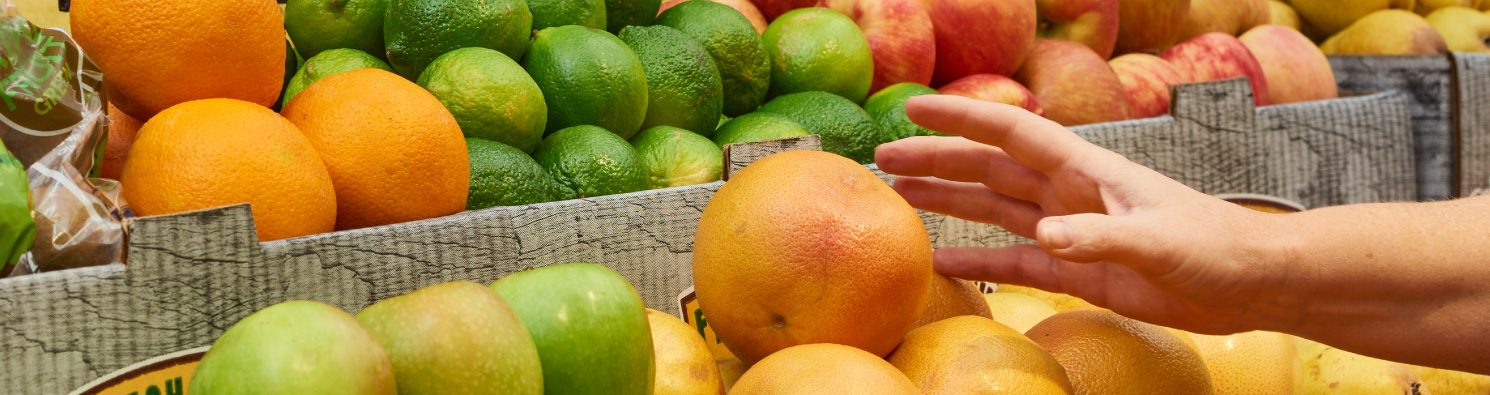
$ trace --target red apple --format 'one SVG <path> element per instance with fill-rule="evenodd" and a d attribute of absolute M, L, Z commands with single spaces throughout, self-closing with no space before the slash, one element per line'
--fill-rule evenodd
<path fill-rule="evenodd" d="M 1120 27 L 1114 53 L 1120 54 L 1161 50 L 1176 42 L 1189 12 L 1190 0 L 1120 0 Z"/>
<path fill-rule="evenodd" d="M 851 18 L 863 33 L 869 44 L 873 59 L 874 73 L 870 93 L 876 92 L 888 86 L 904 82 L 911 82 L 929 86 L 935 68 L 936 44 L 931 19 L 920 0 L 821 0 L 818 6 L 831 9 Z"/>
<path fill-rule="evenodd" d="M 747 18 L 759 34 L 764 32 L 768 25 L 767 20 L 758 8 L 748 0 L 708 0 L 727 5 L 735 9 Z M 661 4 L 658 15 L 675 5 L 682 2 L 691 0 L 670 0 Z"/>
<path fill-rule="evenodd" d="M 1116 42 L 1119 29 L 1119 0 L 1036 0 L 1039 19 L 1037 37 L 1046 38 L 1063 39 L 1078 42 L 1091 48 L 1104 59 L 1111 57 Z"/>
<path fill-rule="evenodd" d="M 1338 97 L 1338 91 L 1333 71 L 1324 53 L 1307 38 L 1297 31 L 1280 25 L 1265 25 L 1254 28 L 1238 38 L 1249 50 L 1261 66 L 1267 82 L 1269 103 L 1276 104 L 1331 99 Z"/>
<path fill-rule="evenodd" d="M 1269 104 L 1268 83 L 1261 66 L 1253 55 L 1243 43 L 1233 36 L 1222 33 L 1208 33 L 1176 45 L 1160 54 L 1160 57 L 1174 65 L 1181 73 L 1190 77 L 1190 82 L 1200 82 L 1248 76 L 1252 88 L 1256 105 L 1263 106 Z"/>
<path fill-rule="evenodd" d="M 1071 41 L 1054 39 L 1036 39 L 1027 60 L 1014 76 L 1015 80 L 1028 87 L 1045 110 L 1045 117 L 1063 125 L 1068 126 L 1117 121 L 1129 119 L 1130 111 L 1126 91 L 1119 79 L 1108 63 L 1088 47 Z"/>
<path fill-rule="evenodd" d="M 1136 119 L 1149 118 L 1168 114 L 1171 102 L 1170 88 L 1174 85 L 1186 82 L 1188 78 L 1183 75 L 1170 63 L 1156 56 L 1146 54 L 1136 53 L 1119 56 L 1109 61 L 1109 64 L 1117 75 L 1127 93 L 1132 117 Z"/>
<path fill-rule="evenodd" d="M 936 51 L 935 70 L 932 82 L 934 86 L 940 86 L 966 76 L 976 74 L 996 74 L 1008 76 L 1017 71 L 1027 55 L 1034 40 L 1037 15 L 1034 2 L 1029 0 L 921 0 L 926 6 L 934 26 Z"/>
<path fill-rule="evenodd" d="M 781 15 L 792 10 L 802 8 L 813 7 L 819 0 L 750 0 L 763 14 L 768 21 L 773 21 Z"/>
<path fill-rule="evenodd" d="M 1033 94 L 1022 85 L 1010 78 L 993 74 L 976 74 L 959 79 L 946 85 L 938 90 L 940 94 L 961 96 L 981 100 L 1012 105 L 1023 108 L 1037 115 L 1044 115 L 1045 111 Z"/>
<path fill-rule="evenodd" d="M 1258 25 L 1267 24 L 1271 16 L 1270 7 L 1266 0 L 1191 0 L 1190 9 L 1179 39 L 1186 40 L 1206 33 L 1217 32 L 1233 35 L 1239 35 Z"/>

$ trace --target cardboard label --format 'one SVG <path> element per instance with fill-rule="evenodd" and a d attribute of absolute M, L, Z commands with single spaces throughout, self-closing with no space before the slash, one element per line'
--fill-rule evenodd
<path fill-rule="evenodd" d="M 678 295 L 678 302 L 685 322 L 694 327 L 705 340 L 716 359 L 727 359 L 736 358 L 732 353 L 717 337 L 705 318 L 697 300 L 694 290 L 691 286 Z"/>
<path fill-rule="evenodd" d="M 169 354 L 147 360 L 121 369 L 94 381 L 71 393 L 71 395 L 184 395 L 188 387 L 194 370 L 209 347 L 203 347 Z"/>

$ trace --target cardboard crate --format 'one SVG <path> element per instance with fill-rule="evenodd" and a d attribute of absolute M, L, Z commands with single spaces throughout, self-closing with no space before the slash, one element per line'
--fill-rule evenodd
<path fill-rule="evenodd" d="M 1338 87 L 1343 92 L 1378 92 L 1392 90 L 1404 92 L 1407 96 L 1412 119 L 1414 153 L 1418 183 L 1417 200 L 1446 200 L 1456 196 L 1454 185 L 1458 177 L 1455 171 L 1455 114 L 1453 65 L 1449 56 L 1345 56 L 1333 55 L 1328 57 L 1336 77 Z"/>
<path fill-rule="evenodd" d="M 1458 174 L 1456 189 L 1460 197 L 1484 193 L 1490 188 L 1490 54 L 1455 53 L 1453 57 L 1455 69 L 1455 90 L 1457 143 L 1456 148 L 1457 165 L 1456 170 Z"/>
<path fill-rule="evenodd" d="M 703 208 L 722 182 L 528 206 L 487 209 L 422 221 L 259 243 L 247 205 L 136 219 L 131 225 L 129 264 L 94 267 L 0 280 L 0 357 L 7 365 L 0 373 L 0 391 L 13 394 L 63 394 L 122 367 L 163 355 L 208 345 L 234 322 L 259 309 L 286 300 L 313 299 L 354 312 L 380 300 L 453 279 L 490 283 L 501 276 L 532 267 L 582 261 L 608 265 L 630 279 L 649 307 L 680 315 L 677 298 L 691 283 L 692 236 Z M 1077 127 L 1078 134 L 1206 193 L 1252 193 L 1283 197 L 1314 207 L 1351 203 L 1413 199 L 1416 191 L 1411 150 L 1403 141 L 1411 137 L 1407 96 L 1396 92 L 1254 109 L 1248 83 L 1241 79 L 1175 87 L 1174 116 Z M 1005 246 L 1024 241 L 995 227 L 922 212 L 934 246 Z M 748 145 L 729 154 L 731 170 L 773 151 L 814 147 L 815 137 Z"/>

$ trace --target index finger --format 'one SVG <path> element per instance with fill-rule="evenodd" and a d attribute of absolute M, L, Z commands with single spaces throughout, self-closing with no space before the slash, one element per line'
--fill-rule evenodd
<path fill-rule="evenodd" d="M 1094 146 L 1062 126 L 1018 107 L 956 96 L 936 95 L 910 97 L 906 107 L 907 116 L 914 122 L 931 130 L 962 137 L 1001 148 L 1012 158 L 1036 170 L 1043 172 L 1058 168 L 1071 158 L 1084 153 Z"/>

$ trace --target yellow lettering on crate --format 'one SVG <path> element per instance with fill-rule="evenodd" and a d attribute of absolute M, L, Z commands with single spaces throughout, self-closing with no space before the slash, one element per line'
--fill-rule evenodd
<path fill-rule="evenodd" d="M 692 287 L 679 294 L 679 304 L 684 316 L 684 321 L 694 327 L 705 340 L 716 359 L 727 359 L 736 358 L 718 338 L 704 316 Z"/>
<path fill-rule="evenodd" d="M 193 373 L 201 358 L 206 353 L 206 348 L 199 348 L 165 355 L 129 366 L 86 385 L 72 394 L 81 395 L 184 395 L 189 386 Z"/>

